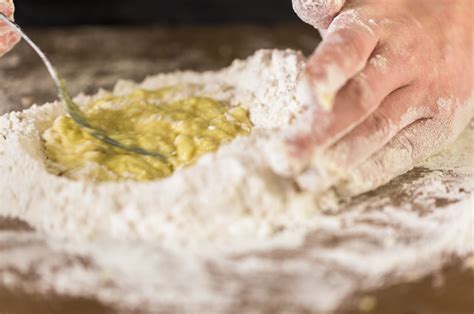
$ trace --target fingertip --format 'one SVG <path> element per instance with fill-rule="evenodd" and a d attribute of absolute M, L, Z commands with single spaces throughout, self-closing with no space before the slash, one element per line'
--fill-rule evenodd
<path fill-rule="evenodd" d="M 300 18 L 300 19 L 316 28 L 321 28 L 326 29 L 329 25 L 334 17 L 338 14 L 344 5 L 346 0 L 292 0 L 293 8 L 296 13 Z"/>
<path fill-rule="evenodd" d="M 6 1 L 8 2 L 4 2 L 0 3 L 0 12 L 2 13 L 9 18 L 13 18 L 14 8 L 13 2 L 12 2 Z"/>

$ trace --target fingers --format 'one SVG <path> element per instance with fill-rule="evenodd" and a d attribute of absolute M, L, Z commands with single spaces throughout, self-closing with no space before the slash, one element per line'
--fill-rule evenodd
<path fill-rule="evenodd" d="M 369 119 L 331 148 L 333 153 L 321 152 L 313 155 L 312 166 L 296 178 L 299 186 L 303 189 L 319 193 L 333 186 L 341 196 L 352 196 L 368 191 L 388 182 L 395 177 L 409 170 L 418 162 L 430 156 L 444 148 L 459 136 L 474 115 L 474 94 L 465 102 L 452 97 L 444 99 L 425 94 L 426 86 L 417 87 L 411 86 L 399 90 L 386 98 L 380 108 L 380 112 L 386 116 L 379 121 L 374 123 Z M 398 121 L 399 126 L 395 128 L 389 126 L 391 120 Z M 371 129 L 376 130 L 382 129 L 379 134 L 368 135 Z M 356 138 L 356 133 L 365 134 L 366 138 Z M 388 139 L 388 143 L 379 148 L 376 148 Z M 379 145 L 371 143 L 378 141 Z M 341 154 L 346 156 L 341 160 Z M 387 115 L 392 118 L 386 120 Z M 397 134 L 392 137 L 393 132 Z"/>
<path fill-rule="evenodd" d="M 10 50 L 20 39 L 21 37 L 8 26 L 4 22 L 0 22 L 0 57 Z M 12 0 L 8 0 L 0 3 L 0 11 L 4 14 L 9 18 L 13 19 L 14 7 Z"/>
<path fill-rule="evenodd" d="M 327 28 L 335 16 L 339 13 L 346 1 L 344 0 L 293 0 L 293 9 L 302 20 L 316 28 Z"/>
<path fill-rule="evenodd" d="M 474 110 L 474 104 L 470 107 L 464 105 L 458 112 L 448 118 L 445 116 L 438 116 L 435 118 L 418 120 L 407 127 L 400 132 L 386 145 L 378 152 L 351 171 L 344 182 L 335 186 L 339 194 L 345 196 L 351 196 L 366 192 L 386 183 L 397 176 L 402 174 L 411 169 L 420 161 L 430 156 L 444 148 L 460 135 L 462 131 L 469 122 Z M 454 107 L 459 104 L 453 104 Z"/>
<path fill-rule="evenodd" d="M 421 139 L 428 141 L 427 132 L 433 127 L 433 123 L 428 120 L 421 120 L 411 125 L 401 132 L 381 150 L 359 166 L 350 173 L 346 182 L 337 186 L 338 192 L 346 196 L 359 194 L 370 190 L 386 183 L 393 178 L 404 173 L 412 168 L 421 152 L 420 150 L 425 146 L 420 144 Z M 432 152 L 426 152 L 427 155 Z"/>
<path fill-rule="evenodd" d="M 380 47 L 367 63 L 364 69 L 346 84 L 337 94 L 332 111 L 328 112 L 320 110 L 316 115 L 313 128 L 306 134 L 300 134 L 290 141 L 290 151 L 294 152 L 293 156 L 303 156 L 311 152 L 311 148 L 317 146 L 319 150 L 327 148 L 354 129 L 374 112 L 375 112 L 385 98 L 394 91 L 408 84 L 411 80 L 412 75 L 404 65 L 405 60 L 400 56 Z M 398 114 L 403 114 L 404 107 L 399 107 L 399 112 L 394 109 L 394 120 Z M 399 91 L 394 97 L 398 97 L 403 92 Z M 389 115 L 391 113 L 382 111 L 381 113 Z M 385 111 L 390 110 L 387 103 Z M 395 102 L 388 99 L 388 103 Z M 363 132 L 363 128 L 358 132 Z"/>
<path fill-rule="evenodd" d="M 414 109 L 413 105 L 422 101 L 422 96 L 415 87 L 410 86 L 399 89 L 388 96 L 382 103 L 379 109 L 353 130 L 327 149 L 314 156 L 314 164 L 304 173 L 299 176 L 298 183 L 303 189 L 319 192 L 326 189 L 340 181 L 345 174 L 355 168 L 364 161 L 368 159 L 381 149 L 403 129 L 414 122 L 421 119 L 431 117 L 433 113 L 429 107 L 425 107 Z"/>
<path fill-rule="evenodd" d="M 308 60 L 306 71 L 306 77 L 309 88 L 308 92 L 312 94 L 318 104 L 326 109 L 330 109 L 334 101 L 337 92 L 342 87 L 355 75 L 363 69 L 378 43 L 379 38 L 377 34 L 373 29 L 363 26 L 352 17 L 348 17 L 347 15 L 353 16 L 354 13 L 348 12 L 343 12 L 334 20 L 330 31 L 315 52 Z"/>
<path fill-rule="evenodd" d="M 0 0 L 0 12 L 7 16 L 9 18 L 13 18 L 14 9 L 14 5 L 12 0 L 6 0 L 2 1 Z"/>
<path fill-rule="evenodd" d="M 420 92 L 418 87 L 410 86 L 404 87 L 411 79 L 410 72 L 403 71 L 403 59 L 394 55 L 385 50 L 382 54 L 373 56 L 362 71 L 343 88 L 338 94 L 332 112 L 321 113 L 316 122 L 321 120 L 322 113 L 328 125 L 316 124 L 309 138 L 297 137 L 300 142 L 292 141 L 290 151 L 294 157 L 305 157 L 302 151 L 308 151 L 315 145 L 319 150 L 311 152 L 310 163 L 307 167 L 307 171 L 299 176 L 298 182 L 302 188 L 316 192 L 329 186 L 338 181 L 341 176 L 381 148 L 406 126 L 419 119 L 431 117 L 433 113 L 433 107 L 413 107 L 423 102 L 425 93 Z"/>
<path fill-rule="evenodd" d="M 430 106 L 419 106 L 423 101 L 425 97 L 415 86 L 407 86 L 399 89 L 387 96 L 377 110 L 353 130 L 330 147 L 326 153 L 333 162 L 343 169 L 349 170 L 366 160 L 385 145 L 402 130 L 416 121 L 433 117 L 436 114 Z"/>
<path fill-rule="evenodd" d="M 306 68 L 305 78 L 298 90 L 298 97 L 316 110 L 316 119 L 312 124 L 312 128 L 307 132 L 296 135 L 288 141 L 290 154 L 297 159 L 309 154 L 314 146 L 318 144 L 321 138 L 329 138 L 323 133 L 335 121 L 335 114 L 328 112 L 333 105 L 338 92 L 351 78 L 362 70 L 376 47 L 379 39 L 375 30 L 363 26 L 357 21 L 347 16 L 345 11 L 334 20 L 335 29 L 331 25 L 331 30 L 315 52 L 309 59 Z M 348 99 L 349 102 L 341 105 L 349 106 L 352 100 Z"/>

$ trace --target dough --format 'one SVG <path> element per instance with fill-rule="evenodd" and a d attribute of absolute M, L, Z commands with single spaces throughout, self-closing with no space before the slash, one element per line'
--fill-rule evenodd
<path fill-rule="evenodd" d="M 57 174 L 71 178 L 100 181 L 131 179 L 143 181 L 157 179 L 171 175 L 175 169 L 191 164 L 204 154 L 216 151 L 220 144 L 228 142 L 237 136 L 247 134 L 252 130 L 247 111 L 241 107 L 231 107 L 207 97 L 199 97 L 197 89 L 197 97 L 182 97 L 182 90 L 194 90 L 196 86 L 175 86 L 152 90 L 137 89 L 128 95 L 119 97 L 108 95 L 85 106 L 87 121 L 121 143 L 163 154 L 166 160 L 130 152 L 109 145 L 95 138 L 84 130 L 68 116 L 60 116 L 54 122 L 52 127 L 44 132 L 45 150 L 47 161 Z"/>

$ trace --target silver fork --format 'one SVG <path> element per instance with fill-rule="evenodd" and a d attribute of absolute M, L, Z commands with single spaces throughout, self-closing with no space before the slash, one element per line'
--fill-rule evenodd
<path fill-rule="evenodd" d="M 130 152 L 142 155 L 156 157 L 164 162 L 168 162 L 168 158 L 164 155 L 160 153 L 150 151 L 140 147 L 134 146 L 126 145 L 110 137 L 98 128 L 90 124 L 84 114 L 76 103 L 75 104 L 68 92 L 64 81 L 44 53 L 22 30 L 20 26 L 10 20 L 2 13 L 0 13 L 0 20 L 2 20 L 6 23 L 22 37 L 31 47 L 37 54 L 45 65 L 50 75 L 54 82 L 58 92 L 58 95 L 65 105 L 69 116 L 82 128 L 94 137 L 105 143 Z"/>

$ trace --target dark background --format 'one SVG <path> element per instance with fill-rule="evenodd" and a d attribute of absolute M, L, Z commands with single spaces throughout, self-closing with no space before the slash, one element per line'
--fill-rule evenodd
<path fill-rule="evenodd" d="M 206 25 L 229 23 L 244 23 L 267 24 L 299 21 L 292 9 L 291 0 L 14 0 L 17 9 L 16 18 L 21 25 L 40 25 L 45 26 L 91 24 L 126 24 L 130 25 L 147 24 L 170 25 L 188 25 L 193 24 Z"/>

